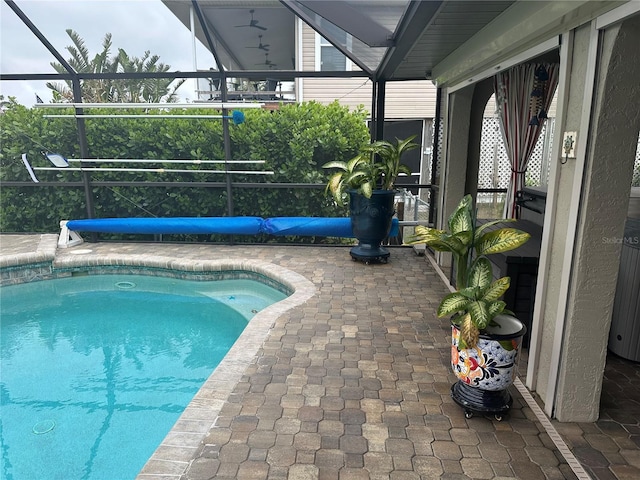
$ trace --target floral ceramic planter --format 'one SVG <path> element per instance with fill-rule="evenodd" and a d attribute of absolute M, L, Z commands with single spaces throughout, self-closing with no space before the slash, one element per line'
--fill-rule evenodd
<path fill-rule="evenodd" d="M 452 322 L 452 353 L 451 357 L 452 369 L 460 381 L 469 386 L 488 391 L 500 391 L 505 390 L 514 382 L 516 371 L 516 359 L 526 328 L 520 321 L 513 317 L 506 315 L 498 315 L 495 320 L 498 325 L 489 327 L 480 335 L 480 339 L 476 347 L 459 349 L 460 329 Z"/>

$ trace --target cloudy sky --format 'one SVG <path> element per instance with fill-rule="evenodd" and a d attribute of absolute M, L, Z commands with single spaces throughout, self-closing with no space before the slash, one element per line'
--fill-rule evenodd
<path fill-rule="evenodd" d="M 130 57 L 142 57 L 146 50 L 160 57 L 160 61 L 171 66 L 171 71 L 194 71 L 191 35 L 187 28 L 158 0 L 15 0 L 16 5 L 23 11 L 65 59 L 71 57 L 65 48 L 73 43 L 65 30 L 74 29 L 84 41 L 91 57 L 101 51 L 105 33 L 112 33 L 112 55 L 116 53 L 118 48 L 123 48 Z M 50 64 L 55 59 L 3 0 L 0 4 L 0 72 L 5 73 L 55 73 Z M 0 93 L 6 97 L 14 95 L 19 103 L 29 106 L 35 103 L 36 93 L 46 102 L 51 101 L 51 95 L 44 82 L 2 81 L 0 85 Z M 212 55 L 197 41 L 197 69 L 207 69 L 211 66 Z M 182 100 L 193 99 L 194 81 L 188 79 L 178 92 Z"/>

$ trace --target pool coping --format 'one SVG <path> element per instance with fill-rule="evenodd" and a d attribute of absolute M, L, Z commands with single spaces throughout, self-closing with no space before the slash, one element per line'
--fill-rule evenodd
<path fill-rule="evenodd" d="M 57 256 L 55 250 L 51 251 L 51 238 L 46 238 L 46 255 L 40 252 L 15 256 L 1 267 L 27 267 L 37 263 L 50 262 L 52 278 L 58 273 L 65 272 L 70 275 L 72 271 L 80 269 L 99 269 L 103 267 L 133 267 L 137 269 L 154 269 L 186 274 L 206 274 L 228 272 L 246 272 L 273 280 L 292 292 L 286 298 L 261 310 L 250 321 L 224 358 L 207 379 L 187 406 L 174 425 L 138 474 L 136 478 L 140 480 L 179 478 L 186 472 L 192 461 L 196 458 L 211 427 L 215 425 L 220 410 L 248 367 L 252 363 L 277 319 L 290 310 L 303 304 L 317 293 L 316 286 L 302 275 L 272 263 L 254 260 L 232 260 L 216 259 L 212 260 L 178 259 L 157 255 L 117 254 L 96 254 L 90 251 L 85 254 Z"/>
<path fill-rule="evenodd" d="M 21 267 L 29 264 L 33 264 L 45 262 L 51 262 L 55 259 L 59 235 L 55 234 L 41 234 L 35 247 L 35 252 L 17 252 L 10 255 L 0 255 L 0 268 Z"/>
<path fill-rule="evenodd" d="M 29 247 L 34 249 L 31 251 L 13 251 L 5 255 L 5 246 L 3 241 L 2 255 L 0 253 L 0 286 L 4 286 L 38 280 L 50 277 L 52 270 L 52 264 L 55 259 L 58 245 L 58 234 L 40 234 L 36 240 L 29 241 Z M 13 250 L 10 246 L 8 250 Z"/>

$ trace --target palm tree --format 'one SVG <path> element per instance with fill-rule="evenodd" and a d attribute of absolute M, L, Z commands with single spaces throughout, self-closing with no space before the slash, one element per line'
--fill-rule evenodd
<path fill-rule="evenodd" d="M 145 79 L 131 79 L 120 82 L 116 86 L 116 96 L 120 102 L 157 102 L 161 101 L 170 102 L 176 102 L 178 98 L 175 91 L 185 82 L 185 78 L 177 80 L 175 85 L 171 86 L 172 80 L 159 78 L 147 78 Z M 142 58 L 130 57 L 123 49 L 119 49 L 119 54 L 117 58 L 121 71 L 126 72 L 155 73 L 160 72 L 160 73 L 170 71 L 170 66 L 159 62 L 159 55 L 153 55 L 147 50 Z"/>
<path fill-rule="evenodd" d="M 184 83 L 185 79 L 176 80 L 159 78 L 161 79 L 139 79 L 119 80 L 103 79 L 81 80 L 81 92 L 83 101 L 93 103 L 118 102 L 123 103 L 136 102 L 147 102 L 151 103 L 166 102 L 176 102 L 178 98 L 176 92 L 179 87 Z M 102 51 L 91 58 L 83 39 L 72 29 L 65 30 L 74 44 L 66 47 L 71 56 L 68 62 L 78 73 L 105 73 L 134 72 L 147 73 L 166 72 L 170 70 L 170 66 L 159 62 L 159 56 L 152 55 L 147 50 L 142 58 L 131 57 L 122 49 L 118 49 L 118 54 L 111 57 L 112 37 L 110 33 L 105 34 L 102 46 Z M 52 90 L 54 102 L 73 102 L 73 94 L 71 80 L 63 83 L 57 83 L 47 82 L 47 87 Z M 52 62 L 52 66 L 58 73 L 68 73 L 60 63 Z"/>

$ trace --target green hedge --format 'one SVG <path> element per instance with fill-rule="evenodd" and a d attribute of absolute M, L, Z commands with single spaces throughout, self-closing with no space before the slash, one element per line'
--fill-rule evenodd
<path fill-rule="evenodd" d="M 232 165 L 235 169 L 271 170 L 273 175 L 232 175 L 233 183 L 325 183 L 328 174 L 320 166 L 331 159 L 350 159 L 369 138 L 364 109 L 350 111 L 336 102 L 326 106 L 312 101 L 301 104 L 287 104 L 274 111 L 258 109 L 245 111 L 244 124 L 230 126 L 231 158 L 237 160 L 265 160 L 265 165 Z M 96 217 L 130 217 L 227 216 L 227 198 L 224 174 L 119 172 L 91 173 L 92 181 L 140 181 L 141 185 L 130 187 L 92 187 Z M 89 158 L 170 159 L 224 159 L 222 122 L 217 119 L 85 119 Z M 21 159 L 21 154 L 26 152 L 33 166 L 51 166 L 40 152 L 47 151 L 59 153 L 68 158 L 80 158 L 76 119 L 44 118 L 52 109 L 30 109 L 11 101 L 0 117 L 0 181 L 31 181 Z M 60 220 L 87 218 L 83 188 L 59 187 L 3 187 L 0 191 L 1 211 L 0 232 L 58 232 Z M 323 189 L 303 188 L 270 189 L 233 186 L 232 191 L 234 215 L 277 216 L 345 216 L 347 211 L 335 206 Z M 188 187 L 146 187 L 144 181 L 218 182 L 222 188 Z M 37 171 L 40 181 L 82 181 L 80 172 Z M 164 164 L 166 169 L 223 169 L 223 165 L 202 165 Z M 210 109 L 188 109 L 183 114 L 216 114 Z M 91 109 L 90 114 L 114 114 L 113 109 Z M 140 110 L 124 110 L 117 113 L 142 114 Z M 72 109 L 66 110 L 55 109 L 55 113 L 72 113 Z M 196 240 L 217 240 L 217 237 L 200 237 Z M 318 239 L 294 239 L 298 241 L 322 241 Z M 123 167 L 122 163 L 101 166 Z M 176 239 L 195 239 L 187 236 Z"/>

